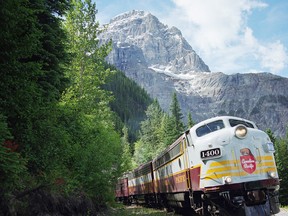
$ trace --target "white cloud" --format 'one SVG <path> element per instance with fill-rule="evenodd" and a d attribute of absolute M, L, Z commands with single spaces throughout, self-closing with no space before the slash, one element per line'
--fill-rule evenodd
<path fill-rule="evenodd" d="M 287 52 L 284 46 L 278 41 L 276 41 L 276 42 L 268 44 L 265 46 L 259 46 L 259 53 L 261 62 L 261 66 L 264 68 L 269 68 L 272 73 L 276 73 L 284 68 L 287 63 Z"/>
<path fill-rule="evenodd" d="M 277 73 L 287 66 L 287 51 L 281 42 L 263 42 L 254 37 L 252 29 L 247 26 L 247 20 L 254 9 L 261 9 L 269 6 L 259 0 L 173 0 L 175 7 L 170 17 L 164 16 L 160 18 L 163 22 L 172 24 L 180 29 L 185 37 L 196 51 L 208 65 L 212 71 L 222 71 L 226 73 L 231 73 L 255 71 L 268 71 L 273 73 Z"/>

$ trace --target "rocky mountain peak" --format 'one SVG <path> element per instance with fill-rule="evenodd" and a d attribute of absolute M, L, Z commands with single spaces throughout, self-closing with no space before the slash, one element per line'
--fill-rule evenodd
<path fill-rule="evenodd" d="M 110 20 L 110 24 L 115 22 L 123 20 L 128 18 L 129 19 L 135 19 L 146 16 L 151 13 L 149 13 L 144 11 L 138 10 L 131 10 L 133 11 L 126 12 L 122 14 L 120 14 Z"/>
<path fill-rule="evenodd" d="M 156 70 L 164 70 L 173 73 L 210 72 L 209 68 L 196 53 L 182 35 L 179 29 L 175 27 L 169 28 L 158 20 L 158 18 L 149 13 L 142 11 L 137 11 L 133 10 L 133 11 L 122 14 L 112 19 L 111 20 L 107 30 L 102 36 L 105 40 L 112 39 L 113 43 L 113 50 L 108 58 L 109 62 L 118 66 L 122 69 L 125 68 L 127 57 L 132 55 L 139 58 L 137 61 L 140 68 L 144 65 Z M 131 54 L 131 49 L 126 49 L 133 46 L 133 51 Z"/>

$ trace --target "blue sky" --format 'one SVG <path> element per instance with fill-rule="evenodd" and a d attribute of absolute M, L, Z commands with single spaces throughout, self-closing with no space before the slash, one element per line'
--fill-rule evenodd
<path fill-rule="evenodd" d="M 133 10 L 143 10 L 151 13 L 157 17 L 163 23 L 170 27 L 174 26 L 181 30 L 182 34 L 192 47 L 210 68 L 210 70 L 216 72 L 220 71 L 227 74 L 242 73 L 268 72 L 288 78 L 288 0 L 136 0 L 95 0 L 98 11 L 97 17 L 101 25 L 108 23 L 110 19 L 122 13 Z"/>

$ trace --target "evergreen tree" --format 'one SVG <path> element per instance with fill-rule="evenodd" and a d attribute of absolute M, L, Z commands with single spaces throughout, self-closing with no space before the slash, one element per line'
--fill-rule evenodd
<path fill-rule="evenodd" d="M 40 44 L 41 32 L 37 27 L 37 19 L 33 10 L 29 8 L 30 4 L 23 0 L 12 0 L 10 1 L 1 1 L 0 20 L 1 29 L 0 34 L 0 69 L 1 73 L 0 92 L 0 112 L 4 114 L 7 118 L 8 127 L 11 128 L 11 133 L 15 139 L 22 141 L 25 129 L 23 128 L 24 124 L 28 130 L 25 131 L 28 136 L 30 135 L 29 129 L 31 128 L 32 124 L 31 118 L 35 112 L 39 110 L 41 98 L 40 92 L 41 92 L 35 81 L 41 72 L 41 62 L 34 62 L 30 59 L 38 52 Z"/>
<path fill-rule="evenodd" d="M 15 152 L 15 143 L 11 142 L 13 137 L 11 135 L 6 122 L 6 118 L 0 113 L 0 144 L 1 142 L 0 149 L 0 182 L 1 186 L 0 193 L 1 197 L 6 196 L 6 193 L 13 191 L 16 189 L 20 189 L 24 186 L 21 183 L 21 179 L 25 173 L 26 169 L 25 165 L 25 160 L 21 157 L 19 153 Z M 0 202 L 0 208 L 2 207 Z M 1 208 L 0 213 L 1 215 Z"/>
<path fill-rule="evenodd" d="M 65 87 L 64 75 L 61 65 L 65 65 L 66 58 L 63 44 L 65 39 L 63 30 L 61 29 L 60 16 L 64 13 L 68 6 L 67 1 L 63 0 L 57 2 L 50 0 L 45 1 L 39 0 L 32 1 L 24 0 L 17 1 L 13 0 L 9 1 L 1 1 L 0 22 L 1 27 L 0 38 L 0 68 L 1 72 L 0 93 L 0 111 L 6 118 L 6 122 L 14 142 L 18 143 L 18 147 L 17 151 L 27 158 L 27 167 L 32 177 L 40 178 L 36 181 L 42 183 L 48 180 L 49 177 L 57 165 L 57 159 L 59 154 L 66 153 L 58 148 L 64 144 L 61 128 L 60 131 L 57 122 L 57 101 L 61 93 Z"/>
<path fill-rule="evenodd" d="M 275 146 L 276 143 L 276 138 L 274 134 L 271 129 L 268 129 L 266 132 L 268 135 L 271 141 Z"/>
<path fill-rule="evenodd" d="M 146 113 L 147 119 L 142 122 L 141 121 L 140 140 L 136 142 L 135 147 L 134 158 L 137 164 L 143 163 L 148 161 L 152 159 L 165 149 L 165 148 L 173 143 L 184 130 L 184 126 L 181 120 L 183 116 L 177 100 L 176 93 L 174 93 L 172 99 L 172 103 L 170 108 L 172 115 L 165 114 L 156 99 L 147 109 Z"/>
<path fill-rule="evenodd" d="M 161 121 L 161 136 L 164 148 L 162 148 L 162 150 L 166 147 L 172 144 L 178 136 L 179 135 L 178 132 L 175 127 L 174 119 L 166 113 L 165 113 L 162 118 Z"/>
<path fill-rule="evenodd" d="M 129 141 L 132 143 L 136 141 L 139 129 L 140 129 L 140 122 L 145 119 L 145 111 L 152 102 L 152 100 L 144 89 L 137 85 L 135 81 L 132 80 L 125 76 L 125 75 L 122 71 L 116 70 L 114 66 L 108 65 L 107 67 L 117 71 L 115 73 L 111 74 L 103 88 L 111 92 L 114 98 L 110 103 L 111 109 L 120 117 L 121 122 L 117 121 L 117 129 L 121 132 L 124 123 L 128 127 L 129 137 Z M 133 109 L 130 108 L 133 107 Z"/>
<path fill-rule="evenodd" d="M 188 127 L 190 128 L 194 126 L 195 124 L 193 120 L 192 121 L 192 116 L 190 112 L 189 111 L 188 118 Z"/>
<path fill-rule="evenodd" d="M 44 1 L 42 0 L 33 1 L 32 7 L 35 12 L 39 29 L 41 29 L 41 35 L 40 39 L 41 45 L 37 54 L 33 55 L 31 59 L 35 62 L 41 62 L 41 73 L 37 80 L 38 85 L 41 86 L 44 98 L 49 102 L 54 100 L 58 100 L 60 96 L 63 91 L 67 86 L 68 81 L 64 75 L 64 71 L 65 63 L 67 63 L 67 55 L 65 49 L 64 42 L 66 39 L 66 35 L 62 28 L 61 23 L 62 23 L 61 16 L 65 15 L 66 12 L 69 6 L 68 0 L 57 0 L 59 1 L 49 0 Z"/>
<path fill-rule="evenodd" d="M 171 116 L 174 122 L 174 127 L 176 132 L 177 130 L 177 134 L 175 134 L 175 138 L 181 133 L 184 131 L 184 125 L 182 121 L 183 115 L 181 112 L 181 109 L 179 104 L 178 101 L 176 93 L 174 92 L 172 96 L 172 101 L 170 107 Z"/>

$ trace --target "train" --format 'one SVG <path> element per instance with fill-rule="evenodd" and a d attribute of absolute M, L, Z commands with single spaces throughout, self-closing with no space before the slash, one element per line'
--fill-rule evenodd
<path fill-rule="evenodd" d="M 152 160 L 129 172 L 124 173 L 116 182 L 115 199 L 126 204 L 136 203 L 154 207 L 161 207 L 182 212 L 187 212 L 192 215 L 206 215 L 210 216 L 227 215 L 239 216 L 272 215 L 280 212 L 279 194 L 280 182 L 274 156 L 275 148 L 269 137 L 264 131 L 260 130 L 254 122 L 242 118 L 231 116 L 218 116 L 200 122 L 181 134 L 177 140 L 170 145 L 160 154 Z"/>

